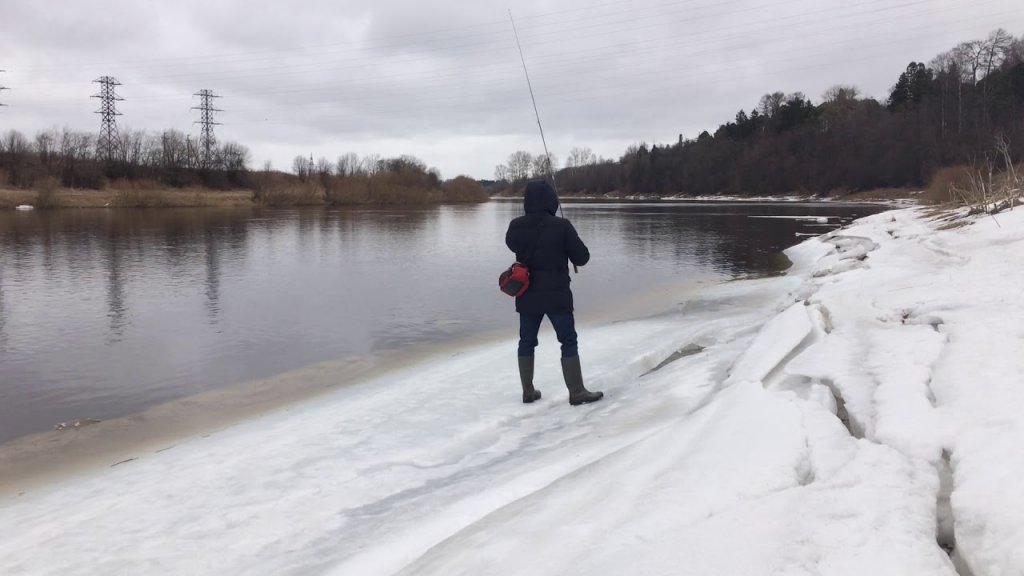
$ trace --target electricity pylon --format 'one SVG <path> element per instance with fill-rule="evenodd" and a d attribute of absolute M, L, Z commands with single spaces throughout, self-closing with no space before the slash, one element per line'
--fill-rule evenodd
<path fill-rule="evenodd" d="M 101 115 L 101 126 L 98 145 L 102 156 L 108 162 L 112 160 L 118 145 L 118 136 L 116 122 L 116 116 L 122 115 L 116 109 L 116 102 L 125 100 L 115 93 L 116 86 L 122 85 L 115 78 L 108 76 L 103 76 L 93 81 L 101 86 L 100 93 L 90 97 L 100 99 L 100 109 L 94 112 Z"/>
<path fill-rule="evenodd" d="M 203 168 L 210 168 L 213 163 L 213 153 L 216 143 L 213 126 L 221 124 L 214 120 L 214 114 L 223 110 L 214 107 L 213 100 L 221 97 L 215 94 L 212 90 L 203 89 L 193 95 L 200 97 L 200 105 L 191 108 L 195 110 L 200 110 L 201 116 L 200 120 L 193 123 L 201 124 L 200 146 L 202 155 L 201 161 Z"/>

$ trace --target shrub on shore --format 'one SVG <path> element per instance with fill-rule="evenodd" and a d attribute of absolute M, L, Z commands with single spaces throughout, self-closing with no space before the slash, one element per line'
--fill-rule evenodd
<path fill-rule="evenodd" d="M 322 188 L 317 186 L 314 182 L 303 181 L 297 177 L 288 174 L 277 172 L 264 172 L 251 175 L 251 185 L 253 192 L 253 201 L 257 204 L 263 206 L 296 206 L 323 205 L 325 201 L 325 194 Z"/>
<path fill-rule="evenodd" d="M 963 172 L 959 181 L 951 181 L 948 185 L 953 201 L 969 208 L 969 213 L 973 214 L 982 213 L 995 214 L 1021 204 L 1024 199 L 1024 173 L 1020 169 L 1019 165 L 1014 163 L 1009 142 L 1002 136 L 996 138 L 992 153 L 988 154 L 983 161 L 976 163 Z"/>
<path fill-rule="evenodd" d="M 488 196 L 481 186 L 472 178 L 461 176 L 441 185 L 435 174 L 413 170 L 399 170 L 374 174 L 334 175 L 312 175 L 303 177 L 277 172 L 256 173 L 252 175 L 253 201 L 262 206 L 294 206 L 317 205 L 349 206 L 420 205 L 447 202 L 482 202 L 488 200 Z"/>
<path fill-rule="evenodd" d="M 58 179 L 52 176 L 47 176 L 36 181 L 32 188 L 36 193 L 36 197 L 34 207 L 42 209 L 49 209 L 58 207 L 59 203 L 57 197 L 57 192 L 60 188 L 60 183 Z"/>
<path fill-rule="evenodd" d="M 461 175 L 445 183 L 442 188 L 444 199 L 447 202 L 481 202 L 487 200 L 489 196 L 483 187 L 478 181 L 466 176 Z"/>
<path fill-rule="evenodd" d="M 951 202 L 955 202 L 954 188 L 969 185 L 971 167 L 964 165 L 939 168 L 933 175 L 921 200 L 931 204 L 939 204 Z"/>
<path fill-rule="evenodd" d="M 155 182 L 146 180 L 134 181 L 127 181 L 122 180 L 113 182 L 110 187 L 114 194 L 110 206 L 121 207 L 146 208 L 159 208 L 171 206 L 165 190 Z"/>

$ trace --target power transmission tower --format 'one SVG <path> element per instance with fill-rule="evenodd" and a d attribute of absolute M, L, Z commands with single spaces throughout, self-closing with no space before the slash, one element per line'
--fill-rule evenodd
<path fill-rule="evenodd" d="M 221 124 L 214 121 L 214 114 L 223 110 L 214 107 L 213 103 L 215 98 L 221 98 L 211 90 L 203 89 L 193 95 L 200 97 L 200 105 L 192 107 L 193 110 L 200 110 L 201 114 L 201 120 L 194 122 L 202 125 L 200 140 L 200 145 L 202 153 L 202 168 L 209 168 L 213 162 L 213 153 L 216 143 L 213 126 Z"/>
<path fill-rule="evenodd" d="M 0 92 L 2 92 L 4 90 L 8 90 L 10 89 L 2 85 L 0 85 Z M 6 71 L 0 68 L 0 73 L 2 73 Z M 7 106 L 1 102 L 0 101 L 0 106 Z"/>
<path fill-rule="evenodd" d="M 100 93 L 90 97 L 100 99 L 100 109 L 94 112 L 101 115 L 101 128 L 99 138 L 99 146 L 102 156 L 109 162 L 113 159 L 118 143 L 118 136 L 116 122 L 116 116 L 122 115 L 116 109 L 116 102 L 125 100 L 115 94 L 116 86 L 122 85 L 115 78 L 108 76 L 103 76 L 93 81 L 101 86 Z"/>

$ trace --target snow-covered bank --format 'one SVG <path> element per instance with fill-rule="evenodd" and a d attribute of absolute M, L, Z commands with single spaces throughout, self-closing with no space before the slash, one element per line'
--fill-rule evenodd
<path fill-rule="evenodd" d="M 0 573 L 9 574 L 776 574 L 956 574 L 950 548 L 962 572 L 976 576 L 1024 574 L 1024 494 L 1016 487 L 1024 473 L 1024 420 L 1017 415 L 1024 400 L 1024 324 L 1019 306 L 1024 277 L 1024 210 L 970 221 L 973 225 L 942 231 L 918 209 L 878 214 L 787 251 L 795 265 L 785 277 L 727 283 L 707 290 L 670 315 L 584 330 L 580 338 L 587 385 L 607 392 L 605 401 L 577 409 L 567 405 L 552 334 L 544 332 L 537 371 L 544 398 L 537 405 L 520 405 L 512 340 L 449 353 L 209 435 L 0 501 Z"/>
<path fill-rule="evenodd" d="M 661 196 L 657 195 L 581 194 L 564 195 L 561 201 L 570 203 L 576 201 L 625 202 L 653 202 L 700 203 L 798 204 L 872 205 L 904 208 L 921 205 L 920 198 L 924 191 L 911 191 L 904 195 L 878 196 L 867 195 L 827 196 L 821 197 L 813 195 L 753 196 L 718 195 L 705 196 L 669 195 Z M 512 196 L 492 196 L 491 200 L 498 201 L 521 202 L 521 195 Z"/>

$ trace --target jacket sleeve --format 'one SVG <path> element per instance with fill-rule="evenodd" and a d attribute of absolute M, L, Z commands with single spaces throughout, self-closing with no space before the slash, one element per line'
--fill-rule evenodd
<path fill-rule="evenodd" d="M 583 266 L 589 262 L 590 254 L 587 247 L 579 237 L 577 232 L 571 222 L 566 221 L 566 251 L 571 262 L 577 266 Z"/>
<path fill-rule="evenodd" d="M 520 247 L 517 241 L 518 240 L 517 235 L 513 233 L 513 226 L 510 224 L 508 229 L 506 233 L 505 240 L 506 245 L 512 252 L 516 254 L 517 260 L 518 260 L 519 251 Z"/>

